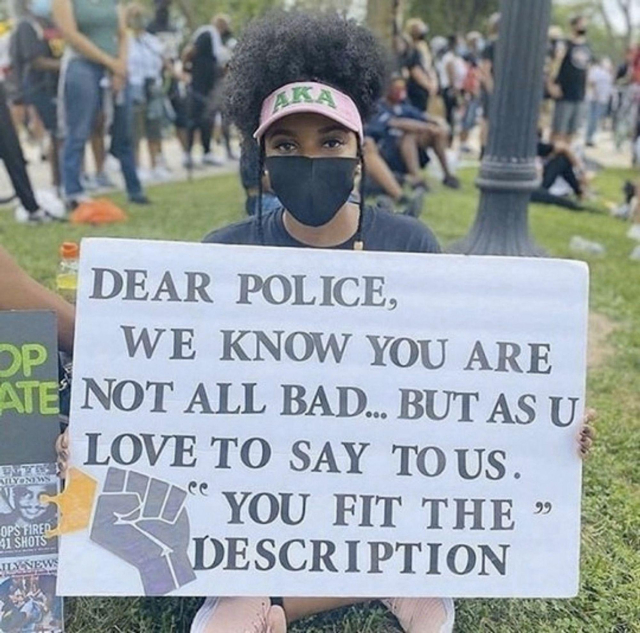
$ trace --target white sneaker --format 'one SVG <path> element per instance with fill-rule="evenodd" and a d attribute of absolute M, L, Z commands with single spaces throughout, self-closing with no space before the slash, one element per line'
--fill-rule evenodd
<path fill-rule="evenodd" d="M 156 157 L 156 160 L 157 166 L 162 168 L 168 172 L 172 174 L 172 170 L 167 163 L 166 159 L 164 155 L 160 155 Z"/>
<path fill-rule="evenodd" d="M 47 212 L 51 217 L 58 219 L 65 219 L 66 213 L 66 209 L 63 201 L 59 196 L 57 191 L 53 189 L 36 189 L 34 192 L 36 200 L 39 206 Z"/>
<path fill-rule="evenodd" d="M 98 186 L 94 177 L 86 173 L 82 173 L 80 179 L 81 185 L 85 191 L 89 191 L 93 192 L 97 190 Z"/>
<path fill-rule="evenodd" d="M 62 218 L 56 217 L 43 208 L 41 208 L 34 212 L 28 213 L 21 204 L 15 209 L 15 219 L 17 223 L 37 226 L 54 222 L 61 222 L 66 221 Z"/>
<path fill-rule="evenodd" d="M 152 171 L 144 168 L 138 168 L 137 172 L 140 182 L 144 183 L 148 183 L 152 181 L 154 175 Z"/>
<path fill-rule="evenodd" d="M 416 599 L 402 598 L 382 599 L 382 602 L 396 618 L 405 633 L 452 633 L 455 617 L 455 610 L 453 601 L 449 598 L 420 598 Z"/>
<path fill-rule="evenodd" d="M 108 153 L 105 160 L 104 167 L 104 171 L 108 173 L 118 173 L 120 170 L 120 162 L 112 154 Z"/>
<path fill-rule="evenodd" d="M 636 223 L 632 225 L 627 233 L 627 237 L 635 240 L 640 241 L 640 223 Z"/>
<path fill-rule="evenodd" d="M 197 613 L 192 623 L 190 633 L 286 633 L 286 619 L 283 609 L 278 606 L 271 606 L 270 598 L 208 598 Z"/>
<path fill-rule="evenodd" d="M 225 163 L 224 161 L 218 158 L 211 152 L 209 152 L 202 157 L 202 161 L 203 165 L 214 166 L 219 167 L 224 165 Z"/>
<path fill-rule="evenodd" d="M 153 168 L 152 175 L 153 181 L 158 182 L 166 182 L 171 179 L 172 175 L 166 168 L 159 164 L 154 170 Z"/>

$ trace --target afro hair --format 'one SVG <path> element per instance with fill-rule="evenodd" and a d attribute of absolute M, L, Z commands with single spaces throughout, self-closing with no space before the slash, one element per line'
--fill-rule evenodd
<path fill-rule="evenodd" d="M 389 66 L 386 51 L 371 31 L 334 13 L 320 13 L 293 11 L 277 11 L 251 23 L 244 33 L 234 53 L 226 83 L 226 111 L 247 142 L 258 127 L 262 103 L 272 92 L 289 83 L 315 80 L 332 86 L 352 97 L 364 121 L 368 119 L 385 86 Z"/>

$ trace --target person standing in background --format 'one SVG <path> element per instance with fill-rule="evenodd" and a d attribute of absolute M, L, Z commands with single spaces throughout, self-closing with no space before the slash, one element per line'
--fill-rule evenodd
<path fill-rule="evenodd" d="M 213 112 L 214 125 L 216 129 L 215 137 L 219 144 L 221 138 L 224 143 L 227 159 L 233 161 L 239 159 L 232 147 L 231 142 L 231 124 L 224 110 L 223 104 L 224 86 L 224 80 L 227 73 L 229 61 L 238 42 L 231 28 L 231 17 L 225 14 L 220 14 L 215 16 L 213 22 L 215 27 L 220 34 L 221 40 L 226 52 L 227 62 L 222 66 L 218 65 L 218 78 L 211 97 L 211 108 Z"/>
<path fill-rule="evenodd" d="M 552 126 L 553 115 L 555 106 L 555 101 L 552 95 L 555 93 L 555 82 L 564 58 L 566 50 L 566 40 L 562 29 L 556 25 L 551 25 L 548 30 L 547 47 L 543 71 L 543 80 L 544 84 L 543 101 L 541 107 L 539 121 L 539 128 L 546 130 L 550 130 Z"/>
<path fill-rule="evenodd" d="M 4 80 L 0 80 L 0 158 L 4 163 L 16 194 L 26 214 L 24 221 L 29 224 L 40 224 L 49 222 L 56 219 L 52 214 L 40 205 L 36 199 L 26 167 L 26 161 L 24 157 L 17 132 L 13 123 L 7 100 Z M 14 196 L 12 196 L 2 202 L 10 202 Z"/>
<path fill-rule="evenodd" d="M 589 69 L 588 78 L 589 108 L 586 141 L 587 147 L 594 147 L 594 137 L 600 123 L 607 112 L 613 92 L 613 81 L 612 66 L 611 62 L 608 58 L 604 58 Z"/>
<path fill-rule="evenodd" d="M 440 77 L 441 92 L 445 106 L 446 120 L 450 128 L 449 139 L 449 146 L 451 146 L 455 135 L 457 114 L 464 82 L 467 72 L 466 64 L 463 59 L 459 54 L 458 49 L 459 40 L 457 35 L 450 35 L 447 40 L 447 49 L 441 60 Z"/>
<path fill-rule="evenodd" d="M 587 75 L 592 56 L 586 38 L 588 23 L 584 16 L 578 15 L 571 19 L 571 37 L 567 44 L 566 51 L 557 76 L 549 88 L 551 95 L 556 101 L 552 129 L 552 140 L 571 143 L 584 118 L 587 81 Z"/>
<path fill-rule="evenodd" d="M 480 106 L 480 77 L 479 64 L 481 52 L 483 48 L 483 39 L 481 33 L 474 31 L 467 34 L 466 38 L 467 52 L 464 58 L 467 65 L 467 70 L 462 89 L 464 104 L 464 112 L 461 123 L 460 148 L 462 152 L 468 154 L 472 151 L 468 144 L 470 134 L 477 123 Z"/>
<path fill-rule="evenodd" d="M 134 143 L 136 159 L 136 164 L 140 169 L 140 142 L 146 137 L 151 168 L 148 179 L 156 181 L 165 181 L 171 176 L 162 163 L 162 134 L 165 117 L 164 105 L 163 74 L 165 63 L 162 44 L 158 37 L 145 30 L 146 24 L 145 8 L 135 2 L 127 7 L 127 25 L 130 31 L 128 66 L 133 105 L 134 121 Z"/>
<path fill-rule="evenodd" d="M 488 19 L 488 38 L 487 43 L 482 52 L 480 61 L 478 66 L 481 91 L 480 95 L 482 111 L 481 130 L 481 158 L 484 154 L 484 151 L 488 140 L 491 99 L 495 87 L 494 76 L 494 63 L 496 51 L 496 45 L 499 33 L 501 17 L 501 13 L 495 13 Z"/>
<path fill-rule="evenodd" d="M 434 69 L 432 56 L 426 39 L 429 29 L 423 20 L 414 18 L 407 21 L 405 28 L 405 39 L 407 46 L 401 62 L 407 73 L 407 89 L 408 99 L 412 106 L 423 112 L 428 110 L 430 98 L 438 93 L 438 79 Z"/>
<path fill-rule="evenodd" d="M 61 84 L 62 106 L 64 112 L 65 132 L 62 171 L 67 206 L 72 209 L 88 199 L 81 183 L 82 164 L 85 146 L 93 131 L 100 112 L 113 110 L 111 153 L 119 159 L 130 202 L 137 204 L 149 204 L 136 173 L 133 140 L 131 99 L 127 78 L 127 37 L 124 10 L 116 0 L 53 0 L 53 17 L 69 46 L 65 54 Z"/>
<path fill-rule="evenodd" d="M 187 149 L 183 165 L 188 169 L 194 168 L 192 154 L 196 131 L 200 132 L 200 139 L 203 149 L 202 163 L 206 165 L 219 166 L 223 163 L 213 155 L 211 145 L 213 130 L 213 119 L 210 105 L 213 90 L 219 78 L 219 67 L 224 67 L 228 63 L 229 57 L 228 51 L 223 45 L 220 33 L 213 22 L 213 18 L 211 24 L 203 26 L 194 33 L 191 43 L 183 54 L 183 61 L 191 66 L 191 82 L 189 92 L 189 120 Z"/>
<path fill-rule="evenodd" d="M 61 64 L 60 60 L 64 51 L 64 42 L 59 31 L 52 25 L 51 0 L 30 0 L 26 3 L 24 15 L 19 21 L 11 43 L 11 55 L 17 80 L 20 84 L 25 103 L 34 107 L 49 137 L 49 150 L 46 154 L 51 166 L 53 184 L 57 189 L 60 185 L 60 179 L 58 159 L 59 151 L 57 128 L 57 89 Z"/>

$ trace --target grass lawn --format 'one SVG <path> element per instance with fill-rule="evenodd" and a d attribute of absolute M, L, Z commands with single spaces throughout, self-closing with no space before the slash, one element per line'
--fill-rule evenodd
<path fill-rule="evenodd" d="M 569 239 L 578 234 L 605 244 L 607 256 L 590 260 L 592 310 L 610 319 L 616 326 L 608 341 L 613 350 L 601 365 L 589 373 L 588 403 L 599 410 L 598 439 L 584 472 L 584 488 L 581 590 L 578 598 L 566 601 L 514 600 L 467 600 L 458 602 L 456 631 L 463 633 L 623 633 L 640 632 L 640 263 L 627 259 L 635 243 L 625 237 L 627 225 L 603 215 L 577 214 L 548 207 L 532 207 L 531 226 L 537 241 L 554 257 L 570 257 Z M 28 227 L 16 225 L 8 213 L 0 213 L 0 241 L 32 275 L 53 288 L 60 242 L 80 239 L 85 236 L 121 236 L 152 239 L 199 240 L 208 230 L 242 217 L 242 194 L 236 176 L 224 176 L 191 183 L 165 185 L 149 192 L 155 203 L 146 209 L 132 208 L 129 223 L 105 228 L 78 227 L 67 225 Z M 74 633 L 157 633 L 186 631 L 197 600 L 82 599 L 68 601 L 68 630 Z M 428 198 L 425 219 L 445 245 L 467 233 L 478 203 L 472 172 L 465 172 L 462 192 L 437 190 Z M 379 605 L 339 612 L 291 627 L 292 632 L 379 633 L 398 630 Z M 608 198 L 619 200 L 622 181 L 633 176 L 629 171 L 609 171 L 598 178 L 595 186 Z"/>

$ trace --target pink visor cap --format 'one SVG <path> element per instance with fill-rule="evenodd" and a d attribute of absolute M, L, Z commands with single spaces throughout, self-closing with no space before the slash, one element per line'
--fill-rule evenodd
<path fill-rule="evenodd" d="M 333 120 L 359 135 L 360 141 L 364 140 L 363 123 L 359 112 L 354 102 L 349 96 L 330 86 L 315 82 L 296 82 L 284 86 L 275 91 L 264 100 L 262 108 L 259 126 L 253 137 L 258 140 L 262 138 L 269 127 L 277 121 L 292 114 L 301 113 L 315 113 Z"/>

